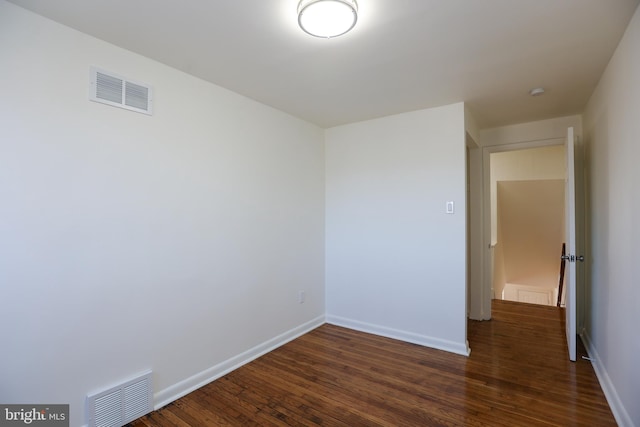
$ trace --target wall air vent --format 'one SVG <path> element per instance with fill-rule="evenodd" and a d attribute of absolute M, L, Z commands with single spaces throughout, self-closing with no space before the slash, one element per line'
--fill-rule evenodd
<path fill-rule="evenodd" d="M 135 82 L 126 79 L 122 77 L 95 67 L 91 67 L 90 72 L 90 100 L 150 115 L 152 114 L 152 90 L 151 86 L 143 83 Z"/>
<path fill-rule="evenodd" d="M 153 407 L 152 378 L 152 373 L 150 371 L 138 377 L 104 391 L 91 395 L 87 397 L 87 408 L 89 423 L 89 427 L 121 427 L 130 422 L 152 411 Z"/>

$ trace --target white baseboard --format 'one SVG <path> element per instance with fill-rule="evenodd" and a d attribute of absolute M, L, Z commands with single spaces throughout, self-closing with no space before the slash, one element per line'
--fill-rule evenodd
<path fill-rule="evenodd" d="M 337 316 L 326 316 L 322 315 L 235 356 L 164 389 L 154 394 L 154 410 L 157 410 L 244 365 L 309 332 L 326 323 L 351 329 L 412 343 L 453 353 L 468 356 L 470 352 L 468 341 L 463 344 L 455 342 L 363 322 Z"/>
<path fill-rule="evenodd" d="M 327 315 L 326 322 L 335 325 L 363 332 L 399 340 L 462 355 L 469 356 L 470 352 L 468 341 L 464 343 L 460 343 L 427 336 L 368 323 L 333 315 Z"/>
<path fill-rule="evenodd" d="M 240 367 L 277 348 L 320 326 L 325 323 L 325 316 L 322 315 L 246 351 L 229 359 L 207 369 L 154 394 L 154 410 L 157 410 Z"/>
<path fill-rule="evenodd" d="M 595 348 L 592 344 L 586 330 L 582 330 L 581 337 L 589 356 L 592 360 L 592 365 L 599 382 L 616 421 L 620 427 L 636 427 L 621 401 L 617 392 Z"/>

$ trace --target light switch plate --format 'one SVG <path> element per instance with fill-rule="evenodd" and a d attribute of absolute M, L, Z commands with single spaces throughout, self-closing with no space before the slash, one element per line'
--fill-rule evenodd
<path fill-rule="evenodd" d="M 446 203 L 446 213 L 449 214 L 454 214 L 454 203 L 453 201 L 449 201 L 447 202 Z"/>

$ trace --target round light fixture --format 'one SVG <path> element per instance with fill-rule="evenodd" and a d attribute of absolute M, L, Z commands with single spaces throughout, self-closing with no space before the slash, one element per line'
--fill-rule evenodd
<path fill-rule="evenodd" d="M 339 36 L 344 34 L 351 30 L 355 25 L 357 21 L 357 13 L 358 7 L 355 0 L 301 0 L 298 5 L 298 22 L 302 30 L 313 36 L 323 38 L 330 38 Z"/>

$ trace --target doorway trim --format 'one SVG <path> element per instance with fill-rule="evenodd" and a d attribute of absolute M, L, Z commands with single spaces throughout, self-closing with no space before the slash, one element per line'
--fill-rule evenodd
<path fill-rule="evenodd" d="M 482 275 L 480 294 L 481 300 L 479 306 L 479 313 L 474 313 L 472 318 L 479 320 L 491 320 L 491 307 L 493 296 L 493 253 L 496 242 L 492 242 L 491 221 L 491 196 L 490 158 L 492 153 L 506 152 L 560 145 L 564 145 L 565 138 L 559 137 L 496 145 L 488 146 L 482 148 L 482 219 L 482 248 L 481 252 Z"/>

